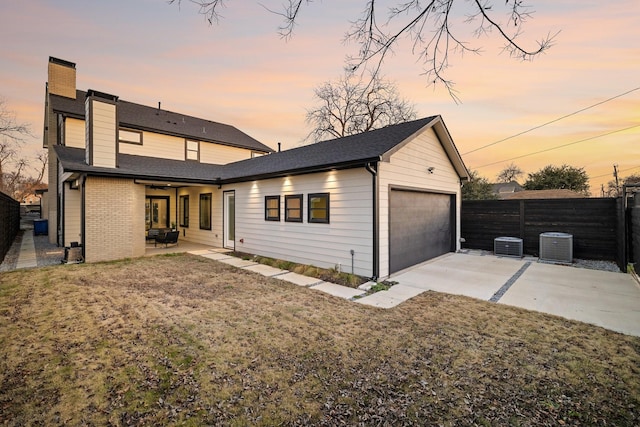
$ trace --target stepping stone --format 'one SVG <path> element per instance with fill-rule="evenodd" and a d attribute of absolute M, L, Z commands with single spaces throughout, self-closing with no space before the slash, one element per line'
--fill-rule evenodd
<path fill-rule="evenodd" d="M 319 284 L 323 282 L 322 280 L 316 278 L 310 277 L 295 273 L 290 272 L 276 277 L 278 279 L 290 282 L 300 286 L 305 286 L 307 287 Z"/>
<path fill-rule="evenodd" d="M 246 270 L 252 271 L 263 275 L 268 277 L 272 277 L 282 275 L 289 272 L 286 270 L 284 270 L 273 267 L 267 265 L 259 264 L 249 266 L 243 268 Z"/>
<path fill-rule="evenodd" d="M 248 260 L 244 260 L 240 258 L 231 257 L 223 255 L 224 254 L 218 254 L 223 257 L 225 258 L 219 258 L 218 261 L 219 261 L 226 264 L 234 266 L 234 267 L 243 268 L 250 266 L 257 265 L 257 263 Z M 204 255 L 208 258 L 210 256 Z M 211 258 L 214 259 L 216 258 Z"/>
<path fill-rule="evenodd" d="M 323 282 L 310 288 L 316 290 L 324 292 L 329 294 L 335 296 L 346 299 L 351 299 L 357 296 L 359 296 L 365 293 L 365 291 L 344 286 L 332 283 L 327 282 Z"/>

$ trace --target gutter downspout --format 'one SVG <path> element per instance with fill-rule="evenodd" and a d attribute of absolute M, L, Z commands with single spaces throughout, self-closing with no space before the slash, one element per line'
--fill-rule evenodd
<path fill-rule="evenodd" d="M 378 200 L 378 174 L 377 170 L 378 162 L 373 163 L 366 163 L 365 168 L 372 176 L 372 198 L 373 220 L 373 232 L 372 236 L 373 250 L 373 273 L 372 280 L 377 281 L 379 274 L 379 223 Z"/>
<path fill-rule="evenodd" d="M 81 251 L 83 260 L 86 260 L 86 235 L 85 231 L 86 227 L 86 206 L 85 208 L 86 188 L 85 190 L 87 176 L 82 174 L 81 181 L 81 188 L 80 186 L 81 194 Z"/>

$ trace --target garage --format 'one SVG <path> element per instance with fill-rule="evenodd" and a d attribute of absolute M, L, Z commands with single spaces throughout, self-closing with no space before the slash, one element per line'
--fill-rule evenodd
<path fill-rule="evenodd" d="M 455 250 L 455 195 L 409 190 L 392 189 L 390 193 L 389 220 L 390 247 L 389 245 L 390 273 L 396 272 L 408 267 L 425 261 Z"/>

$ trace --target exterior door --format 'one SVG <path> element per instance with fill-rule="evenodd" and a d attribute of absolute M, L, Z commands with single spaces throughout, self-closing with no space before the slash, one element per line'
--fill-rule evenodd
<path fill-rule="evenodd" d="M 226 191 L 224 194 L 224 204 L 223 208 L 224 212 L 224 222 L 223 226 L 224 228 L 224 232 L 223 247 L 230 249 L 235 249 L 235 191 Z"/>
<path fill-rule="evenodd" d="M 153 228 L 169 228 L 169 197 L 147 197 L 145 205 L 145 221 L 146 229 Z"/>

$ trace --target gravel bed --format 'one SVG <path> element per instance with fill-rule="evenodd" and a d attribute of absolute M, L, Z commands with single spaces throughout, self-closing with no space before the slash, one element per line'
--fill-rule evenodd
<path fill-rule="evenodd" d="M 50 243 L 48 235 L 34 235 L 33 238 L 36 252 L 37 266 L 40 267 L 51 265 L 56 265 L 61 263 L 64 256 L 64 248 Z M 17 265 L 24 233 L 27 232 L 31 233 L 33 229 L 33 220 L 40 217 L 36 214 L 27 214 L 21 218 L 20 229 L 10 249 L 6 254 L 4 259 L 0 265 L 0 272 L 15 270 Z"/>
<path fill-rule="evenodd" d="M 61 264 L 64 256 L 64 247 L 59 247 L 55 244 L 49 243 L 49 237 L 45 235 L 34 235 L 34 241 L 38 267 Z"/>
<path fill-rule="evenodd" d="M 18 261 L 22 239 L 24 232 L 23 230 L 20 230 L 17 235 L 11 247 L 0 265 L 0 272 L 10 271 L 15 269 Z"/>

